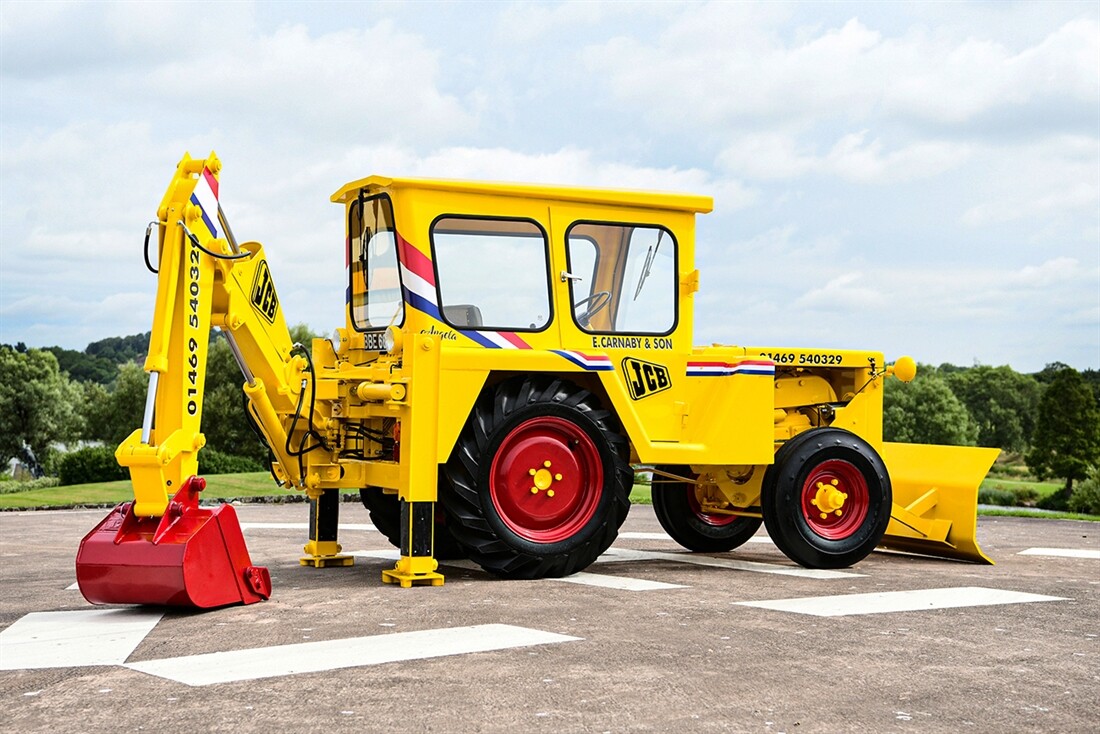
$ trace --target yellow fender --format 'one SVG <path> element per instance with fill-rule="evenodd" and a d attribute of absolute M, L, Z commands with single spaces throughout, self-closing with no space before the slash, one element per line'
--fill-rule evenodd
<path fill-rule="evenodd" d="M 983 479 L 1001 451 L 997 449 L 951 446 L 883 443 L 881 453 L 890 474 L 894 502 L 889 525 L 881 545 L 887 548 L 915 553 L 989 564 L 995 563 L 978 547 L 976 535 L 978 490 Z"/>

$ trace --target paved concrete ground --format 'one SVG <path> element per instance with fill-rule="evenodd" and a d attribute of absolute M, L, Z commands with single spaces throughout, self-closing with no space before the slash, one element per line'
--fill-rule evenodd
<path fill-rule="evenodd" d="M 276 590 L 269 602 L 202 613 L 167 612 L 123 660 L 139 666 L 180 656 L 376 636 L 380 645 L 402 633 L 495 624 L 552 633 L 577 640 L 197 686 L 117 665 L 0 670 L 0 719 L 4 731 L 86 732 L 185 729 L 189 731 L 658 732 L 1097 731 L 1100 688 L 1100 560 L 1019 553 L 1034 547 L 1097 551 L 1100 526 L 1084 522 L 982 517 L 978 539 L 999 565 L 988 567 L 877 552 L 846 575 L 824 579 L 774 573 L 795 568 L 767 541 L 712 558 L 754 562 L 739 569 L 693 565 L 661 531 L 650 507 L 634 507 L 616 547 L 620 561 L 591 566 L 596 582 L 643 587 L 636 591 L 560 581 L 505 582 L 467 568 L 445 568 L 446 586 L 404 589 L 380 584 L 380 572 L 392 562 L 360 556 L 352 568 L 312 569 L 297 565 L 305 531 L 277 525 L 305 522 L 305 505 L 250 505 L 239 508 L 249 545 L 255 562 L 270 566 Z M 105 512 L 99 510 L 0 514 L 0 637 L 31 613 L 94 609 L 70 586 L 74 580 L 73 560 L 80 538 Z M 932 606 L 937 590 L 969 587 L 1046 596 L 1059 600 L 823 617 L 741 603 L 916 590 L 919 605 Z M 385 551 L 388 547 L 359 506 L 344 504 L 342 522 L 361 524 L 340 537 L 346 551 Z M 973 600 L 991 592 L 953 592 Z M 353 642 L 336 643 L 351 655 Z"/>

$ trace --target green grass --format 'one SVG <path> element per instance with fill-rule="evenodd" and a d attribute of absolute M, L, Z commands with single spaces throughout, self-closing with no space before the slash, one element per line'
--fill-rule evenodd
<path fill-rule="evenodd" d="M 652 504 L 650 485 L 646 484 L 635 484 L 630 494 L 630 499 L 631 503 L 648 505 Z"/>
<path fill-rule="evenodd" d="M 1064 485 L 1059 482 L 1046 482 L 1011 479 L 996 477 L 987 477 L 982 483 L 981 488 L 1011 491 L 1015 489 L 1030 489 L 1036 491 L 1040 498 L 1050 495 Z"/>
<path fill-rule="evenodd" d="M 1059 512 L 1038 510 L 1022 507 L 1008 507 L 986 508 L 979 508 L 979 515 L 984 516 L 1024 517 L 1031 518 L 1090 521 L 1100 523 L 1100 516 L 1068 512 Z"/>
<path fill-rule="evenodd" d="M 84 506 L 112 506 L 133 498 L 130 480 L 55 487 L 0 495 L 0 510 L 19 510 L 48 508 L 57 509 Z M 202 496 L 206 499 L 225 499 L 249 497 L 282 497 L 303 494 L 295 490 L 288 490 L 277 487 L 269 474 L 265 472 L 210 476 Z M 978 514 L 990 516 L 1013 516 L 1100 521 L 1100 517 L 1073 513 L 1053 513 L 1029 511 L 1025 508 L 983 509 Z M 1010 490 L 1014 487 L 1032 488 L 1044 496 L 1059 488 L 1059 483 L 1021 481 L 996 478 L 984 480 L 983 487 Z M 647 505 L 652 504 L 649 484 L 635 484 L 630 495 L 631 503 Z"/>
<path fill-rule="evenodd" d="M 0 495 L 0 509 L 59 508 L 92 505 L 112 505 L 134 498 L 130 480 L 64 486 Z M 201 496 L 207 499 L 224 499 L 242 497 L 297 495 L 301 492 L 278 488 L 268 472 L 249 473 L 211 476 L 207 478 L 208 484 Z"/>

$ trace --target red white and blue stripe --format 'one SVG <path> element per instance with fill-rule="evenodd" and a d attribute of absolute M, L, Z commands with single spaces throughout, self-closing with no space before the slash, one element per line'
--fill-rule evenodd
<path fill-rule="evenodd" d="M 217 228 L 218 220 L 218 197 L 219 183 L 209 169 L 204 167 L 190 198 L 190 202 L 200 209 L 202 219 L 214 239 L 220 235 Z"/>
<path fill-rule="evenodd" d="M 603 355 L 587 355 L 580 352 L 564 350 L 551 350 L 552 352 L 561 356 L 576 365 L 587 371 L 613 371 L 614 367 L 609 356 Z"/>
<path fill-rule="evenodd" d="M 443 321 L 438 300 L 436 279 L 432 261 L 398 234 L 397 239 L 403 297 L 408 305 L 439 321 Z M 456 329 L 462 334 L 484 347 L 500 349 L 531 349 L 530 345 L 514 332 Z"/>
<path fill-rule="evenodd" d="M 735 363 L 709 361 L 705 362 L 687 362 L 686 373 L 688 377 L 719 377 L 735 375 L 747 375 L 774 376 L 775 372 L 774 362 L 761 360 L 747 360 Z"/>

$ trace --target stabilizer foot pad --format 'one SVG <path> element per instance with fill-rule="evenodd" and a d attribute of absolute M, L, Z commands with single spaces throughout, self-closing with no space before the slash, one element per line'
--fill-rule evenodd
<path fill-rule="evenodd" d="M 431 572 L 412 574 L 394 570 L 382 570 L 382 582 L 389 584 L 399 584 L 403 588 L 408 588 L 414 585 L 421 585 L 442 586 L 444 583 L 444 576 L 436 572 Z"/>
<path fill-rule="evenodd" d="M 353 566 L 355 557 L 347 555 L 334 555 L 332 556 L 304 556 L 300 558 L 300 566 L 310 566 L 318 568 L 329 567 L 340 567 Z"/>

